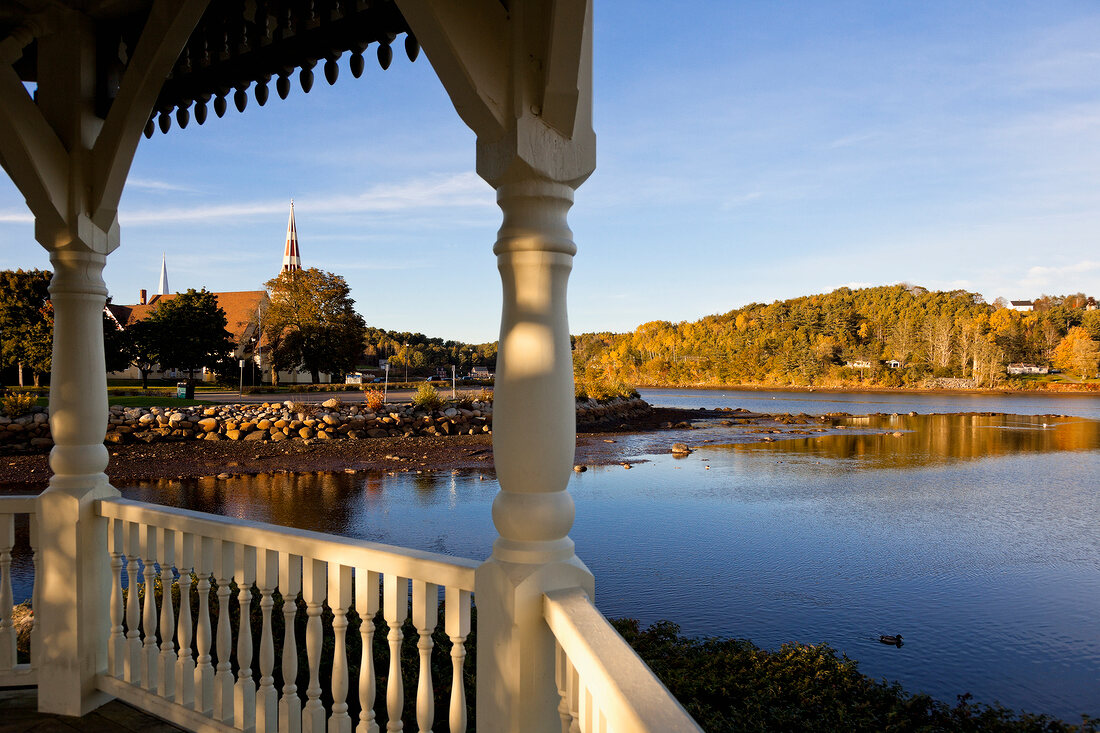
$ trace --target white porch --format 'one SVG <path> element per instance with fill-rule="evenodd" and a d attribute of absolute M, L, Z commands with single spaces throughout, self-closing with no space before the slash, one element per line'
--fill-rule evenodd
<path fill-rule="evenodd" d="M 468 724 L 463 674 L 474 606 L 477 614 L 476 722 L 482 731 L 679 731 L 699 728 L 593 607 L 594 581 L 568 535 L 575 513 L 567 488 L 575 441 L 572 373 L 565 291 L 576 248 L 566 219 L 575 191 L 595 168 L 595 139 L 591 124 L 592 5 L 590 0 L 477 0 L 460 4 L 434 0 L 209 3 L 205 0 L 53 3 L 23 0 L 0 12 L 0 160 L 35 216 L 35 237 L 50 255 L 55 326 L 50 406 L 52 480 L 42 496 L 0 498 L 0 685 L 37 684 L 39 710 L 79 717 L 114 697 L 192 730 L 351 731 L 400 730 L 407 698 L 418 729 L 465 730 Z M 490 558 L 477 562 L 126 501 L 109 482 L 106 387 L 101 316 L 106 294 L 102 273 L 106 259 L 121 243 L 116 210 L 139 137 L 190 121 L 205 122 L 210 98 L 219 117 L 232 87 L 238 108 L 247 104 L 247 88 L 264 101 L 272 74 L 281 97 L 295 67 L 305 87 L 317 60 L 350 50 L 357 58 L 373 43 L 383 67 L 399 32 L 411 57 L 422 47 L 463 120 L 477 135 L 476 170 L 495 190 L 504 217 L 495 246 L 503 296 L 494 411 L 494 454 L 501 489 L 492 506 L 497 538 Z M 35 572 L 30 660 L 17 659 L 9 559 L 17 515 L 29 516 Z M 430 673 L 437 628 L 447 637 L 450 675 Z M 376 669 L 385 671 L 385 716 L 375 719 Z M 383 654 L 371 653 L 379 610 L 387 630 Z M 406 620 L 418 637 L 412 659 L 401 656 Z M 349 658 L 348 628 L 357 623 L 362 655 Z M 233 621 L 256 614 L 260 631 Z"/>

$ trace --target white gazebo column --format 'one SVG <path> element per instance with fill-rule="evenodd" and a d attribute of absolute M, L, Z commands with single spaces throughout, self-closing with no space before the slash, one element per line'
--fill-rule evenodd
<path fill-rule="evenodd" d="M 493 521 L 499 533 L 490 558 L 476 572 L 476 593 L 478 613 L 477 725 L 490 731 L 560 731 L 557 690 L 554 681 L 554 641 L 542 617 L 542 594 L 553 589 L 581 587 L 594 596 L 593 576 L 577 557 L 568 532 L 574 521 L 574 504 L 567 490 L 575 448 L 575 407 L 571 351 L 566 308 L 567 283 L 576 249 L 565 217 L 573 199 L 573 188 L 526 169 L 498 186 L 498 201 L 505 217 L 495 247 L 503 289 L 503 305 L 494 394 L 493 428 L 494 460 L 501 489 L 493 503 Z"/>
<path fill-rule="evenodd" d="M 478 614 L 477 728 L 486 733 L 536 733 L 560 731 L 554 641 L 542 615 L 542 597 L 546 591 L 579 587 L 593 595 L 593 576 L 577 557 L 569 534 L 575 510 L 567 489 L 575 447 L 575 402 L 566 303 L 567 282 L 576 248 L 566 219 L 575 191 L 595 168 L 595 136 L 592 129 L 592 0 L 463 0 L 395 0 L 462 118 L 477 135 L 477 171 L 495 190 L 504 217 L 494 249 L 502 282 L 503 302 L 493 410 L 494 459 L 501 490 L 493 504 L 493 521 L 499 533 L 491 557 L 476 570 L 475 595 Z"/>
<path fill-rule="evenodd" d="M 102 276 L 106 258 L 119 244 L 117 206 L 139 137 L 167 74 L 208 1 L 154 2 L 105 120 L 96 114 L 97 25 L 91 18 L 64 5 L 52 6 L 0 41 L 0 163 L 22 193 L 35 218 L 35 238 L 49 253 L 53 273 L 50 290 L 55 319 L 50 396 L 50 425 L 55 445 L 49 458 L 53 476 L 38 502 L 40 570 L 36 582 L 35 626 L 40 645 L 35 649 L 40 711 L 81 716 L 109 698 L 96 690 L 95 676 L 107 672 L 110 570 L 105 522 L 93 511 L 96 499 L 118 495 L 104 474 L 109 458 L 103 442 L 108 420 L 102 317 L 107 290 Z M 37 94 L 33 99 L 11 66 L 33 40 L 37 42 Z"/>
<path fill-rule="evenodd" d="M 44 648 L 37 650 L 40 710 L 79 716 L 110 699 L 95 689 L 95 675 L 106 672 L 107 633 L 109 626 L 110 566 L 103 561 L 107 548 L 107 525 L 94 515 L 95 500 L 118 495 L 104 473 L 109 457 L 103 442 L 107 424 L 107 406 L 102 317 L 107 291 L 101 274 L 107 257 L 77 241 L 49 253 L 54 276 L 49 287 L 54 310 L 54 341 L 50 396 L 50 424 L 55 445 L 49 458 L 53 474 L 48 489 L 40 496 L 38 511 L 42 576 L 37 579 L 41 589 L 35 614 Z"/>

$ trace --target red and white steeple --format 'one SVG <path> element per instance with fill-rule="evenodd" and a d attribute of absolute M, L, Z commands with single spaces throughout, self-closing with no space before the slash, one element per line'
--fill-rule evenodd
<path fill-rule="evenodd" d="M 291 199 L 291 205 L 286 237 L 286 241 L 282 266 L 282 272 L 293 272 L 302 270 L 301 260 L 299 250 L 294 214 L 293 199 Z"/>

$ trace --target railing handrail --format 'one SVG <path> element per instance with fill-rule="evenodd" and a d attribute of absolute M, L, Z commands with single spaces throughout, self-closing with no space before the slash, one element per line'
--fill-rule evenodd
<path fill-rule="evenodd" d="M 474 590 L 474 571 L 480 563 L 473 560 L 379 543 L 247 520 L 217 516 L 194 511 L 118 498 L 97 500 L 97 511 L 102 517 L 153 525 L 167 529 L 226 540 L 233 543 L 271 550 L 278 550 L 350 567 L 368 567 L 374 571 L 470 591 Z"/>
<path fill-rule="evenodd" d="M 37 513 L 37 495 L 2 495 L 0 498 L 0 513 L 5 514 L 32 514 Z"/>
<path fill-rule="evenodd" d="M 543 610 L 545 619 L 565 654 L 609 720 L 615 721 L 615 730 L 635 732 L 684 732 L 701 733 L 701 728 L 626 642 L 591 603 L 586 593 L 580 589 L 564 589 L 544 594 Z"/>

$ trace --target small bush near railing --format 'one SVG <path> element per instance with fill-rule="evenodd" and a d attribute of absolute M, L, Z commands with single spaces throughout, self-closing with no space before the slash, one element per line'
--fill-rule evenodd
<path fill-rule="evenodd" d="M 433 410 L 437 409 L 443 405 L 443 399 L 437 389 L 432 384 L 425 383 L 420 385 L 412 401 L 414 406 L 419 409 L 426 410 Z"/>
<path fill-rule="evenodd" d="M 0 409 L 10 417 L 18 417 L 27 413 L 37 404 L 37 394 L 33 392 L 9 392 L 0 399 Z"/>
<path fill-rule="evenodd" d="M 960 695 L 954 707 L 923 694 L 907 693 L 899 684 L 871 679 L 858 671 L 858 663 L 824 645 L 785 644 L 776 651 L 761 650 L 746 639 L 692 639 L 680 635 L 678 626 L 665 620 L 642 630 L 635 619 L 613 619 L 612 624 L 707 733 L 800 730 L 875 732 L 886 730 L 971 731 L 1070 733 L 1096 733 L 1100 721 L 1083 716 L 1081 726 L 1068 724 L 1045 715 L 1018 713 L 998 705 L 972 703 L 970 694 Z"/>
<path fill-rule="evenodd" d="M 364 398 L 367 408 L 372 412 L 377 413 L 381 411 L 385 405 L 385 397 L 383 393 L 377 390 L 370 390 L 365 393 Z"/>

